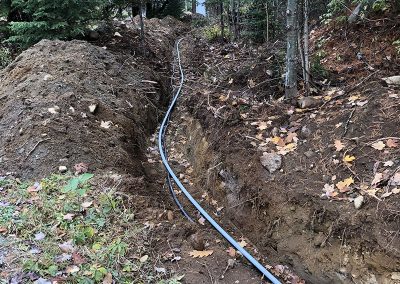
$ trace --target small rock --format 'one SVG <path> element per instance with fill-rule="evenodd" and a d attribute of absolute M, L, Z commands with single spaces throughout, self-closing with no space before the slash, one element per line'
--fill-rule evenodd
<path fill-rule="evenodd" d="M 174 219 L 173 212 L 170 210 L 168 210 L 167 213 L 167 217 L 168 221 L 172 221 Z"/>
<path fill-rule="evenodd" d="M 400 272 L 395 272 L 391 273 L 391 279 L 394 280 L 400 280 Z"/>
<path fill-rule="evenodd" d="M 311 150 L 307 150 L 309 151 L 304 152 L 304 154 L 307 158 L 311 158 L 315 156 L 315 152 Z"/>
<path fill-rule="evenodd" d="M 67 167 L 65 166 L 59 166 L 59 172 L 61 173 L 63 173 L 67 172 Z"/>
<path fill-rule="evenodd" d="M 312 132 L 311 131 L 307 126 L 303 126 L 301 129 L 300 133 L 300 137 L 304 139 L 309 137 L 310 136 Z"/>
<path fill-rule="evenodd" d="M 319 233 L 314 239 L 314 246 L 318 247 L 322 246 L 323 243 L 325 239 L 325 235 L 321 232 L 319 232 Z"/>
<path fill-rule="evenodd" d="M 314 98 L 312 97 L 306 97 L 299 99 L 297 102 L 299 107 L 303 109 L 310 108 L 318 107 L 318 106 L 322 104 L 322 101 Z"/>
<path fill-rule="evenodd" d="M 114 35 L 116 37 L 122 37 L 122 36 L 119 32 L 115 32 Z"/>
<path fill-rule="evenodd" d="M 273 173 L 278 170 L 280 169 L 282 163 L 282 159 L 281 155 L 274 153 L 266 153 L 266 152 L 260 157 L 260 161 L 263 166 L 271 173 Z"/>
<path fill-rule="evenodd" d="M 59 113 L 60 109 L 60 107 L 56 106 L 53 107 L 49 108 L 48 107 L 48 111 L 53 114 L 55 114 Z"/>
<path fill-rule="evenodd" d="M 190 243 L 193 248 L 194 249 L 199 251 L 203 251 L 205 248 L 205 243 L 203 237 L 199 234 L 197 233 L 190 236 Z"/>
<path fill-rule="evenodd" d="M 364 201 L 364 197 L 361 195 L 357 197 L 354 200 L 354 205 L 356 209 L 360 209 Z"/>

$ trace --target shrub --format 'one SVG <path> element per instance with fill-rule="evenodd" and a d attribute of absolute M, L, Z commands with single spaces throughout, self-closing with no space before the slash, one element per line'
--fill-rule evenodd
<path fill-rule="evenodd" d="M 12 60 L 12 56 L 10 50 L 8 48 L 4 47 L 0 47 L 0 69 L 4 68 L 9 64 L 10 64 Z"/>
<path fill-rule="evenodd" d="M 12 0 L 11 7 L 15 10 L 21 11 L 24 16 L 21 21 L 15 21 L 10 23 L 10 31 L 12 35 L 7 42 L 19 43 L 22 47 L 26 47 L 39 41 L 44 38 L 51 39 L 69 39 L 84 33 L 85 30 L 90 21 L 96 19 L 100 16 L 103 0 L 88 0 L 84 1 L 68 0 Z"/>

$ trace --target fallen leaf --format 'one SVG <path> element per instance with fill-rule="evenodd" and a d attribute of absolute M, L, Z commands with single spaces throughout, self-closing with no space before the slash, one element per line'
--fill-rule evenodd
<path fill-rule="evenodd" d="M 288 143 L 290 143 L 296 139 L 293 139 L 297 137 L 297 134 L 294 132 L 289 132 L 286 138 L 285 137 L 285 142 Z"/>
<path fill-rule="evenodd" d="M 364 100 L 366 101 L 360 101 L 356 102 L 356 105 L 361 107 L 367 104 L 368 102 L 368 100 Z"/>
<path fill-rule="evenodd" d="M 380 141 L 374 143 L 370 146 L 373 148 L 380 151 L 384 149 L 386 146 L 384 142 Z"/>
<path fill-rule="evenodd" d="M 198 221 L 201 225 L 205 225 L 205 221 L 207 221 L 202 217 L 201 216 L 198 220 Z"/>
<path fill-rule="evenodd" d="M 138 260 L 142 263 L 143 263 L 147 261 L 149 257 L 148 255 L 145 255 L 143 256 Z"/>
<path fill-rule="evenodd" d="M 394 164 L 394 162 L 390 160 L 388 161 L 386 161 L 383 165 L 386 167 L 392 167 Z"/>
<path fill-rule="evenodd" d="M 258 129 L 262 131 L 263 130 L 267 129 L 268 127 L 268 123 L 263 121 L 259 123 L 258 128 Z"/>
<path fill-rule="evenodd" d="M 86 201 L 88 202 L 84 202 L 81 204 L 82 208 L 84 208 L 85 209 L 90 207 L 93 203 L 93 201 Z"/>
<path fill-rule="evenodd" d="M 284 141 L 281 137 L 276 136 L 272 138 L 271 137 L 271 141 L 276 145 L 281 146 L 279 147 L 283 147 L 285 146 L 285 142 Z"/>
<path fill-rule="evenodd" d="M 397 141 L 393 139 L 389 139 L 386 141 L 386 145 L 390 148 L 397 148 L 398 146 L 398 141 Z"/>
<path fill-rule="evenodd" d="M 89 109 L 90 113 L 94 113 L 95 112 L 97 108 L 97 104 L 91 104 L 93 105 L 89 105 Z"/>
<path fill-rule="evenodd" d="M 337 183 L 336 186 L 341 192 L 344 191 L 348 191 L 347 189 L 350 185 L 354 183 L 354 179 L 352 177 L 348 177 L 350 178 L 344 179 L 344 180 Z"/>
<path fill-rule="evenodd" d="M 35 234 L 35 240 L 43 240 L 46 236 L 43 232 L 39 232 Z"/>
<path fill-rule="evenodd" d="M 389 181 L 389 185 L 397 186 L 400 185 L 400 172 L 398 172 L 394 174 Z"/>
<path fill-rule="evenodd" d="M 391 194 L 392 196 L 392 192 L 385 192 L 387 193 L 383 193 L 380 197 L 381 198 L 385 198 L 390 196 Z"/>
<path fill-rule="evenodd" d="M 86 163 L 79 163 L 75 165 L 74 164 L 75 174 L 78 175 L 84 173 L 86 173 L 88 170 L 89 165 Z"/>
<path fill-rule="evenodd" d="M 75 215 L 76 214 L 68 213 L 63 216 L 63 220 L 69 220 L 69 221 L 73 220 L 73 218 Z"/>
<path fill-rule="evenodd" d="M 340 140 L 335 140 L 334 144 L 336 149 L 336 151 L 340 152 L 345 146 Z"/>
<path fill-rule="evenodd" d="M 71 274 L 79 271 L 80 270 L 78 266 L 74 265 L 70 266 L 68 266 L 65 271 L 66 273 Z"/>
<path fill-rule="evenodd" d="M 101 121 L 100 127 L 107 129 L 109 129 L 111 125 L 112 122 L 110 121 Z"/>
<path fill-rule="evenodd" d="M 71 260 L 72 256 L 69 254 L 64 253 L 55 257 L 55 262 L 58 263 L 59 263 Z"/>
<path fill-rule="evenodd" d="M 58 245 L 62 252 L 74 252 L 75 249 L 74 248 L 72 244 L 72 240 L 70 240 L 68 241 Z"/>
<path fill-rule="evenodd" d="M 158 273 L 162 273 L 165 274 L 166 273 L 166 269 L 161 267 L 155 267 L 155 271 Z"/>
<path fill-rule="evenodd" d="M 41 190 L 41 186 L 40 183 L 36 182 L 35 183 L 35 184 L 27 188 L 27 192 L 31 193 L 40 191 Z"/>
<path fill-rule="evenodd" d="M 393 194 L 397 194 L 400 193 L 400 188 L 394 188 L 392 191 Z"/>
<path fill-rule="evenodd" d="M 7 232 L 8 231 L 7 228 L 3 227 L 0 227 L 0 233 L 2 234 Z"/>
<path fill-rule="evenodd" d="M 344 162 L 350 163 L 356 159 L 354 156 L 346 155 L 343 159 Z"/>
<path fill-rule="evenodd" d="M 194 258 L 200 258 L 209 256 L 213 254 L 213 251 L 212 250 L 208 250 L 202 251 L 194 250 L 190 252 L 189 251 L 189 255 L 193 257 Z"/>
<path fill-rule="evenodd" d="M 233 247 L 229 247 L 226 251 L 229 255 L 231 257 L 235 257 L 236 255 L 236 251 Z"/>
<path fill-rule="evenodd" d="M 52 114 L 57 114 L 60 110 L 61 109 L 57 106 L 49 108 L 48 107 L 48 111 Z"/>
<path fill-rule="evenodd" d="M 358 95 L 354 95 L 350 97 L 347 99 L 351 102 L 354 102 L 360 98 L 360 96 Z"/>
<path fill-rule="evenodd" d="M 108 272 L 104 278 L 102 283 L 105 284 L 111 284 L 113 283 L 112 274 Z"/>
<path fill-rule="evenodd" d="M 79 254 L 75 252 L 72 254 L 73 262 L 74 264 L 78 265 L 83 264 L 87 262 L 85 258 Z"/>
<path fill-rule="evenodd" d="M 380 182 L 381 182 L 383 178 L 383 174 L 381 173 L 376 173 L 373 180 L 372 179 L 371 185 L 376 185 Z"/>

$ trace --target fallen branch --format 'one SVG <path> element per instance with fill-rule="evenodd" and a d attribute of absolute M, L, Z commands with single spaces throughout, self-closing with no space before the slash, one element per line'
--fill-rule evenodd
<path fill-rule="evenodd" d="M 349 117 L 346 122 L 344 128 L 344 133 L 343 131 L 342 137 L 343 137 L 347 134 L 348 128 L 350 121 L 352 118 L 356 109 L 355 107 L 350 114 Z"/>

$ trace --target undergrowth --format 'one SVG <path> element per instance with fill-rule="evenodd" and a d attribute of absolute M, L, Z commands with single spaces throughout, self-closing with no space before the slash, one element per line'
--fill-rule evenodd
<path fill-rule="evenodd" d="M 12 279 L 21 280 L 22 283 L 30 283 L 39 278 L 49 281 L 65 281 L 69 283 L 179 283 L 176 278 L 162 280 L 167 276 L 156 272 L 146 244 L 150 228 L 136 222 L 133 210 L 127 206 L 115 186 L 98 186 L 93 174 L 85 173 L 78 176 L 55 174 L 36 183 L 22 182 L 17 179 L 0 178 L 0 251 L 5 251 L 6 258 L 2 260 L 4 266 L 0 275 L 0 283 L 7 283 Z"/>

